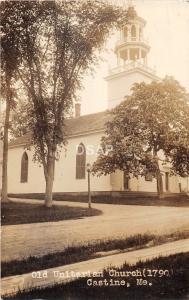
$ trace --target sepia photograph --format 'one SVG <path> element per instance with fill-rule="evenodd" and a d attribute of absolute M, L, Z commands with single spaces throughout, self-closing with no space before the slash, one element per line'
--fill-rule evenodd
<path fill-rule="evenodd" d="M 1 300 L 140 300 L 144 299 L 175 300 L 189 300 L 189 0 L 0 0 L 0 60 L 1 64 L 0 125 L 0 192 L 1 214 Z"/>

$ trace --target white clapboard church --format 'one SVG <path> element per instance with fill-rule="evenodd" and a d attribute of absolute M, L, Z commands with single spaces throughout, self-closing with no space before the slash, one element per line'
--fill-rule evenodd
<path fill-rule="evenodd" d="M 77 103 L 75 117 L 66 121 L 66 125 L 68 136 L 68 143 L 66 147 L 66 151 L 61 152 L 59 161 L 56 162 L 55 170 L 54 185 L 53 189 L 54 193 L 58 193 L 74 195 L 83 194 L 87 193 L 87 180 L 86 163 L 92 164 L 96 159 L 101 139 L 105 129 L 105 123 L 109 118 L 106 111 L 82 116 L 80 116 L 80 104 Z M 115 47 L 115 53 L 117 57 L 117 66 L 109 71 L 108 77 L 106 77 L 108 93 L 108 110 L 119 104 L 129 92 L 134 82 L 143 82 L 149 83 L 154 80 L 159 80 L 154 71 L 147 64 L 147 58 L 150 47 L 143 37 L 143 31 L 146 23 L 144 19 L 138 16 L 134 8 L 130 6 L 130 18 L 129 22 L 120 32 L 120 36 Z M 43 172 L 43 168 L 32 161 L 33 153 L 32 149 L 28 151 L 25 146 L 29 141 L 30 137 L 27 135 L 9 143 L 9 159 L 8 172 L 9 176 L 8 189 L 10 194 L 27 194 L 44 193 L 45 189 L 45 182 Z M 117 170 L 116 172 L 110 175 L 98 177 L 91 175 L 91 189 L 94 194 L 98 195 L 102 194 L 111 195 L 138 193 L 157 193 L 156 180 L 149 175 L 138 179 L 134 178 L 129 178 L 121 171 Z M 187 192 L 188 188 L 188 179 L 177 176 L 170 176 L 170 170 L 169 166 L 162 166 L 163 182 L 163 186 L 165 194 Z M 85 149 L 82 155 L 78 156 L 77 151 L 79 144 Z"/>

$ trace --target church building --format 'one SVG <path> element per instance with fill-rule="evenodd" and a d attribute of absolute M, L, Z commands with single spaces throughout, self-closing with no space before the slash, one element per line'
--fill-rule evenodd
<path fill-rule="evenodd" d="M 72 195 L 85 194 L 88 189 L 86 164 L 92 165 L 97 157 L 101 139 L 104 134 L 105 128 L 105 124 L 109 118 L 107 111 L 80 116 L 80 104 L 77 103 L 75 109 L 75 117 L 71 118 L 66 121 L 66 128 L 68 136 L 68 143 L 65 150 L 61 150 L 59 162 L 56 160 L 53 192 Z M 120 30 L 120 35 L 115 47 L 115 54 L 117 57 L 117 66 L 111 69 L 105 79 L 107 83 L 108 105 L 108 109 L 112 109 L 123 101 L 125 96 L 130 94 L 132 85 L 136 82 L 144 82 L 149 83 L 155 80 L 161 80 L 148 65 L 147 60 L 150 47 L 144 38 L 143 33 L 146 22 L 143 18 L 139 17 L 133 7 L 129 7 L 130 13 L 129 23 Z M 33 149 L 27 150 L 26 146 L 30 141 L 30 135 L 28 134 L 9 143 L 9 153 L 8 172 L 9 176 L 8 189 L 9 193 L 14 194 L 25 194 L 44 193 L 45 189 L 45 181 L 43 171 L 43 167 L 33 162 Z M 157 190 L 156 180 L 150 174 L 145 177 L 135 178 L 130 178 L 123 172 L 118 169 L 115 173 L 108 175 L 99 177 L 91 175 L 91 191 L 95 194 L 120 194 L 143 193 L 156 194 Z M 178 176 L 170 176 L 170 167 L 164 164 L 161 168 L 163 176 L 163 187 L 165 194 L 188 192 L 188 178 L 182 178 Z M 77 155 L 81 148 L 84 150 L 81 155 Z"/>

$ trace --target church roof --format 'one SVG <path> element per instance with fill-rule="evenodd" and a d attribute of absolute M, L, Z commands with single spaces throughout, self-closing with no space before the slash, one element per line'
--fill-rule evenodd
<path fill-rule="evenodd" d="M 66 121 L 66 132 L 68 136 L 72 136 L 81 134 L 86 133 L 88 133 L 96 131 L 103 130 L 106 122 L 108 121 L 110 117 L 109 116 L 108 111 L 102 111 L 104 112 L 100 112 L 92 114 L 82 116 L 77 118 L 73 118 Z"/>
<path fill-rule="evenodd" d="M 102 111 L 104 112 L 93 113 L 95 114 L 84 115 L 79 117 L 66 120 L 65 125 L 65 131 L 68 138 L 74 136 L 96 132 L 104 130 L 105 124 L 110 118 L 108 111 Z M 17 147 L 19 146 L 26 145 L 30 144 L 31 137 L 31 133 L 27 133 L 27 134 L 14 140 L 10 141 L 9 146 L 11 148 Z"/>

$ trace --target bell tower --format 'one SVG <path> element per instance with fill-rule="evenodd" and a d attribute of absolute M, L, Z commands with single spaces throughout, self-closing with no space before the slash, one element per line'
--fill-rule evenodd
<path fill-rule="evenodd" d="M 128 7 L 128 24 L 125 25 L 121 31 L 120 29 L 120 39 L 117 43 L 115 48 L 115 52 L 117 56 L 117 62 L 118 66 L 125 65 L 135 61 L 140 62 L 143 64 L 147 65 L 147 55 L 150 49 L 149 45 L 147 43 L 144 39 L 143 34 L 143 30 L 146 23 L 145 20 L 140 17 L 138 17 L 136 12 L 133 6 Z"/>
<path fill-rule="evenodd" d="M 124 97 L 129 94 L 132 86 L 135 82 L 150 82 L 153 80 L 159 80 L 159 78 L 155 75 L 155 71 L 147 66 L 147 58 L 150 47 L 145 39 L 143 34 L 146 21 L 142 18 L 138 16 L 136 11 L 133 6 L 129 6 L 128 11 L 128 23 L 120 30 L 119 35 L 119 39 L 115 46 L 115 54 L 117 57 L 117 66 L 109 70 L 109 74 L 106 78 L 108 85 L 108 108 L 110 109 L 114 107 L 124 100 Z"/>

